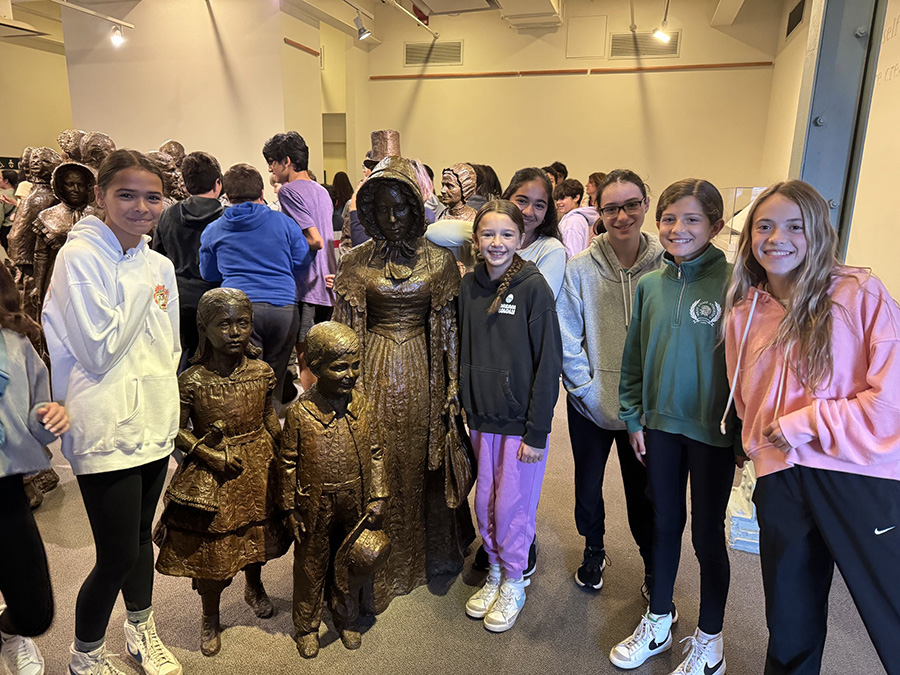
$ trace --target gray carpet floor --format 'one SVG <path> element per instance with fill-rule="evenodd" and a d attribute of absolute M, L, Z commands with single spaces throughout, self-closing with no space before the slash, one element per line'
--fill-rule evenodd
<path fill-rule="evenodd" d="M 441 580 L 394 600 L 389 609 L 366 626 L 360 651 L 345 650 L 329 622 L 322 629 L 322 649 L 317 660 L 301 660 L 291 638 L 291 554 L 265 565 L 262 577 L 277 611 L 273 619 L 259 620 L 243 602 L 243 583 L 239 578 L 222 597 L 223 647 L 217 657 L 205 658 L 199 652 L 200 601 L 187 580 L 157 575 L 154 603 L 159 631 L 189 674 L 287 673 L 384 674 L 476 673 L 480 675 L 599 674 L 620 672 L 606 658 L 612 645 L 631 634 L 645 606 L 639 591 L 644 576 L 641 561 L 627 527 L 620 473 L 613 451 L 606 474 L 607 516 L 607 550 L 610 560 L 600 592 L 587 593 L 576 586 L 572 576 L 581 560 L 583 544 L 573 525 L 573 465 L 567 434 L 564 402 L 561 396 L 555 421 L 538 520 L 539 560 L 525 606 L 514 628 L 505 634 L 493 635 L 464 614 L 464 603 L 483 578 L 467 568 L 461 576 Z M 37 641 L 45 656 L 48 674 L 65 673 L 74 629 L 74 604 L 78 588 L 93 564 L 92 538 L 75 479 L 57 451 L 54 464 L 63 479 L 35 514 L 47 548 L 56 597 L 57 615 L 51 630 Z M 724 633 L 728 673 L 735 674 L 762 673 L 767 636 L 758 556 L 731 551 L 732 576 Z M 836 574 L 829 615 L 829 631 L 823 673 L 834 675 L 884 673 L 843 582 Z M 677 641 L 691 634 L 696 626 L 699 594 L 699 569 L 686 531 L 675 599 L 680 615 L 672 651 L 652 659 L 635 673 L 666 675 L 681 661 L 681 647 Z M 123 633 L 124 607 L 120 599 L 113 613 L 107 642 L 112 651 L 124 654 Z"/>

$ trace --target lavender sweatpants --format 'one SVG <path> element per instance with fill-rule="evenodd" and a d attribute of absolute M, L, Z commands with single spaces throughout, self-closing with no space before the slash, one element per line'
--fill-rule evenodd
<path fill-rule="evenodd" d="M 536 515 L 547 458 L 545 445 L 543 458 L 539 463 L 525 464 L 516 459 L 521 437 L 479 432 L 471 429 L 470 433 L 478 463 L 478 472 L 475 493 L 475 508 L 479 530 L 489 562 L 500 566 L 506 577 L 519 580 L 527 566 L 529 549 L 535 533 Z"/>

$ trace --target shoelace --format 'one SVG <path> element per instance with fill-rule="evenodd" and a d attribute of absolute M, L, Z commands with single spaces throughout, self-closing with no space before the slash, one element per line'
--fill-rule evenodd
<path fill-rule="evenodd" d="M 484 585 L 478 593 L 478 599 L 486 599 L 492 596 L 500 585 L 500 577 L 495 578 L 488 577 Z"/>
<path fill-rule="evenodd" d="M 148 626 L 148 629 L 142 633 L 142 636 L 151 661 L 155 664 L 159 665 L 173 662 L 166 648 L 159 637 L 154 626 Z"/>
<path fill-rule="evenodd" d="M 681 670 L 686 673 L 692 673 L 695 668 L 699 668 L 707 659 L 707 651 L 710 645 L 709 643 L 701 643 L 693 635 L 683 638 L 680 642 L 688 642 L 689 644 L 685 646 L 682 653 L 687 653 L 690 649 L 690 653 L 682 665 Z"/>
<path fill-rule="evenodd" d="M 506 616 L 515 606 L 517 593 L 508 587 L 502 587 L 501 585 L 500 595 L 494 607 L 494 610 Z"/>
<path fill-rule="evenodd" d="M 104 649 L 99 658 L 97 665 L 99 668 L 98 675 L 123 675 L 122 671 L 117 668 L 111 663 L 111 658 L 119 656 Z"/>
<path fill-rule="evenodd" d="M 645 616 L 644 616 L 632 636 L 623 645 L 631 652 L 632 652 L 641 647 L 648 637 L 648 633 L 652 636 L 651 639 L 655 636 L 651 628 L 649 619 Z"/>
<path fill-rule="evenodd" d="M 34 657 L 36 657 L 35 649 L 30 647 L 27 639 L 18 635 L 14 640 L 10 640 L 4 643 L 8 645 L 15 640 L 15 661 L 16 665 L 19 670 L 24 666 L 31 663 L 36 663 L 40 661 Z"/>

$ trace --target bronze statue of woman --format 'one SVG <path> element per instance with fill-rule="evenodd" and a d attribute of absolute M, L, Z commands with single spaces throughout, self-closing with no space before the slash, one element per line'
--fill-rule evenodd
<path fill-rule="evenodd" d="M 460 276 L 452 254 L 424 239 L 425 226 L 424 207 L 411 163 L 401 157 L 388 156 L 379 163 L 356 195 L 361 223 L 372 238 L 345 254 L 334 282 L 335 300 L 334 319 L 350 326 L 360 337 L 364 388 L 382 428 L 386 482 L 391 498 L 386 510 L 384 529 L 393 544 L 387 564 L 375 574 L 374 598 L 366 598 L 366 609 L 382 612 L 394 596 L 406 594 L 436 575 L 460 572 L 465 548 L 475 537 L 467 502 L 457 509 L 447 508 L 442 467 L 451 416 L 459 410 L 457 373 L 458 347 L 454 297 L 458 294 Z"/>
<path fill-rule="evenodd" d="M 256 358 L 260 351 L 249 342 L 252 329 L 252 306 L 245 293 L 236 289 L 221 288 L 208 291 L 199 300 L 197 319 L 200 341 L 192 366 L 178 377 L 181 402 L 180 428 L 174 444 L 186 454 L 165 493 L 165 509 L 154 537 L 161 546 L 155 569 L 166 575 L 189 577 L 202 600 L 201 652 L 209 657 L 220 650 L 219 602 L 221 594 L 239 571 L 246 571 L 245 600 L 260 618 L 272 616 L 274 610 L 261 582 L 261 565 L 286 553 L 293 538 L 286 513 L 277 507 L 279 484 L 276 450 L 281 438 L 281 428 L 273 407 L 274 373 L 266 363 Z"/>

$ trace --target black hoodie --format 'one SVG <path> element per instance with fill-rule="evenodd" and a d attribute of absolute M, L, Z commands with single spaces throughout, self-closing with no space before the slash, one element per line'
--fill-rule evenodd
<path fill-rule="evenodd" d="M 559 389 L 562 360 L 561 340 L 553 293 L 536 266 L 528 261 L 514 277 L 497 313 L 491 316 L 487 311 L 496 296 L 499 282 L 489 278 L 485 263 L 481 262 L 462 280 L 458 298 L 460 347 L 460 393 L 469 428 L 479 431 L 507 435 L 522 436 L 525 443 L 541 449 L 546 446 Z"/>
<path fill-rule="evenodd" d="M 200 297 L 207 291 L 219 285 L 204 281 L 200 273 L 199 262 L 200 236 L 207 225 L 220 217 L 224 209 L 219 200 L 200 196 L 192 196 L 169 207 L 161 215 L 152 248 L 170 259 L 174 265 L 178 286 L 180 306 L 197 308 Z"/>

